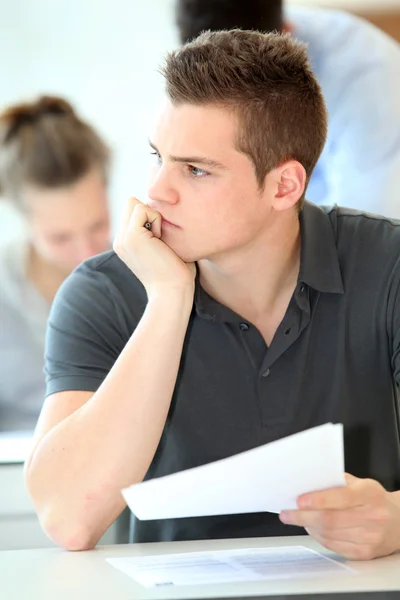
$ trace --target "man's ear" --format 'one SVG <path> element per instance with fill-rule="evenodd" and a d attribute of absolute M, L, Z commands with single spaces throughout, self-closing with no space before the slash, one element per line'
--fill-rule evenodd
<path fill-rule="evenodd" d="M 275 191 L 272 202 L 272 207 L 277 211 L 285 210 L 295 206 L 304 193 L 307 176 L 304 168 L 298 161 L 288 161 L 270 173 L 273 177 Z"/>

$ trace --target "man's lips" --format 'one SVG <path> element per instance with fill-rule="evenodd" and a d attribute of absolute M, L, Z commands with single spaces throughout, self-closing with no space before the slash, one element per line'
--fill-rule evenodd
<path fill-rule="evenodd" d="M 162 218 L 162 225 L 170 226 L 172 227 L 179 228 L 179 226 L 169 221 L 163 217 Z"/>

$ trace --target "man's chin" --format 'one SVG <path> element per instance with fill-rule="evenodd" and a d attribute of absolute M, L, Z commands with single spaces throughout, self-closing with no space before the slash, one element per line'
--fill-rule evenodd
<path fill-rule="evenodd" d="M 195 257 L 191 254 L 177 254 L 178 257 L 184 262 L 188 264 L 194 263 L 201 259 Z"/>
<path fill-rule="evenodd" d="M 187 263 L 191 263 L 195 262 L 199 259 L 198 257 L 198 253 L 194 253 L 191 249 L 184 248 L 181 246 L 175 245 L 172 243 L 168 243 L 168 244 L 165 242 L 168 246 L 183 262 Z"/>
<path fill-rule="evenodd" d="M 178 251 L 172 248 L 175 253 L 183 262 L 188 263 L 197 263 L 200 261 L 212 260 L 218 256 L 211 253 L 201 252 L 192 250 L 190 251 L 184 251 L 181 249 Z"/>
<path fill-rule="evenodd" d="M 168 246 L 183 262 L 188 263 L 196 263 L 202 260 L 212 260 L 221 254 L 221 252 L 214 252 L 210 249 L 202 248 L 187 247 L 183 244 L 172 243 L 168 243 L 164 240 L 163 240 Z"/>

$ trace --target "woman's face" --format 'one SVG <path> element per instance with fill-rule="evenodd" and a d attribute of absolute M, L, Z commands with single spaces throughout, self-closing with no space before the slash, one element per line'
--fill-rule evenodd
<path fill-rule="evenodd" d="M 71 186 L 50 189 L 27 187 L 22 193 L 27 211 L 26 215 L 31 236 L 32 244 L 39 256 L 59 269 L 70 272 L 83 261 L 110 248 L 110 227 L 107 194 L 104 178 L 98 169 L 91 171 Z"/>

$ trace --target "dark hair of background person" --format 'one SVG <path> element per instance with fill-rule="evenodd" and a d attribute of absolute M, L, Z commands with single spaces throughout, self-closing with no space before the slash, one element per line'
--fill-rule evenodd
<path fill-rule="evenodd" d="M 43 96 L 34 101 L 13 105 L 5 109 L 0 115 L 0 193 L 11 200 L 19 201 L 22 189 L 26 186 L 49 189 L 73 185 L 93 168 L 99 168 L 107 182 L 110 157 L 110 150 L 93 128 L 79 117 L 71 105 L 65 99 L 54 96 Z"/>
<path fill-rule="evenodd" d="M 216 32 L 205 32 L 193 41 L 168 54 L 161 71 L 166 81 L 166 93 L 173 105 L 190 104 L 194 105 L 215 106 L 234 111 L 238 120 L 236 143 L 237 149 L 247 155 L 253 163 L 260 188 L 264 185 L 266 174 L 290 159 L 301 163 L 305 169 L 308 182 L 325 144 L 327 133 L 327 112 L 321 88 L 311 70 L 308 60 L 306 46 L 295 40 L 288 34 L 269 33 L 265 34 L 253 31 L 232 30 Z M 304 202 L 304 194 L 297 205 L 300 210 Z"/>
<path fill-rule="evenodd" d="M 212 31 L 238 28 L 246 30 L 259 30 L 264 32 L 281 31 L 284 24 L 282 0 L 177 0 L 175 7 L 175 17 L 181 43 L 185 43 L 193 39 L 207 29 Z"/>

